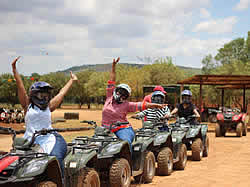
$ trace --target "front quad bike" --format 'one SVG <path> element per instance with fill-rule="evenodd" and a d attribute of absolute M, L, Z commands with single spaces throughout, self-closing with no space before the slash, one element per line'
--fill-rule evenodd
<path fill-rule="evenodd" d="M 169 132 L 168 124 L 160 119 L 155 121 L 144 121 L 142 128 L 136 130 L 136 135 L 135 140 L 133 144 L 133 160 L 138 163 L 140 158 L 137 155 L 137 151 L 141 150 L 141 151 L 145 152 L 152 153 L 156 159 L 154 159 L 157 163 L 157 175 L 171 175 L 173 168 L 178 169 L 184 169 L 186 164 L 187 158 L 187 152 L 185 144 L 182 143 L 182 137 L 177 135 L 174 137 L 172 136 L 170 130 Z M 143 182 L 151 182 L 153 178 L 152 179 L 155 170 L 153 164 L 152 162 L 151 171 L 146 171 L 144 166 L 144 172 L 135 178 L 135 180 L 139 181 L 138 178 Z"/>
<path fill-rule="evenodd" d="M 143 149 L 141 149 L 141 144 L 137 146 L 133 146 L 134 153 L 131 153 L 130 148 L 128 142 L 117 138 L 115 134 L 111 132 L 111 127 L 123 125 L 128 124 L 128 122 L 117 122 L 117 123 L 110 125 L 110 130 L 103 127 L 96 127 L 94 135 L 91 137 L 81 136 L 74 139 L 76 150 L 83 151 L 81 147 L 89 146 L 93 146 L 92 148 L 97 152 L 97 156 L 90 160 L 86 165 L 86 166 L 90 168 L 94 168 L 99 174 L 103 182 L 107 183 L 108 186 L 115 187 L 126 187 L 130 186 L 131 180 L 131 176 L 135 177 L 142 174 L 146 170 L 153 171 L 149 168 L 154 166 L 154 154 Z M 79 157 L 80 162 L 75 163 L 81 165 L 81 161 L 86 162 L 82 154 L 81 160 Z M 90 124 L 96 122 L 92 121 L 84 121 Z M 66 161 L 69 166 L 72 162 L 70 161 Z M 154 175 L 154 172 L 151 174 Z"/>
<path fill-rule="evenodd" d="M 191 150 L 192 152 L 192 160 L 199 161 L 203 158 L 201 157 L 206 157 L 208 156 L 209 144 L 209 138 L 207 135 L 208 126 L 205 124 L 201 124 L 197 122 L 193 123 L 192 122 L 195 118 L 195 116 L 190 116 L 186 119 L 182 117 L 181 118 L 177 118 L 175 123 L 171 124 L 172 128 L 179 127 L 177 128 L 182 128 L 186 133 L 184 138 L 183 141 L 185 144 L 187 148 L 187 150 Z"/>
<path fill-rule="evenodd" d="M 225 109 L 225 110 L 218 113 L 217 116 L 217 121 L 216 125 L 215 134 L 216 137 L 225 136 L 225 135 L 227 131 L 231 131 L 236 132 L 236 136 L 239 137 L 248 135 L 247 134 L 247 121 L 246 123 L 247 114 L 245 113 L 241 113 L 239 109 L 235 108 L 236 109 Z"/>
<path fill-rule="evenodd" d="M 46 187 L 44 186 L 55 187 L 53 186 L 61 187 L 62 185 L 61 170 L 58 161 L 55 156 L 50 156 L 46 153 L 41 152 L 41 148 L 39 145 L 35 145 L 34 143 L 37 136 L 44 135 L 57 131 L 57 129 L 48 129 L 50 130 L 43 129 L 34 133 L 30 142 L 23 138 L 17 138 L 15 131 L 10 128 L 5 128 L 1 127 L 0 130 L 5 130 L 12 134 L 13 141 L 12 148 L 8 153 L 1 155 L 0 160 L 0 187 L 13 186 L 25 186 Z"/>

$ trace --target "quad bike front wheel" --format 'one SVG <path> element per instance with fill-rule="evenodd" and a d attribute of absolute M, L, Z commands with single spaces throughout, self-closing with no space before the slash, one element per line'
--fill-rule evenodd
<path fill-rule="evenodd" d="M 216 138 L 217 137 L 221 137 L 221 128 L 219 124 L 217 123 L 216 122 L 215 133 Z"/>
<path fill-rule="evenodd" d="M 236 127 L 236 136 L 238 137 L 242 137 L 243 127 L 242 123 L 238 123 Z"/>
<path fill-rule="evenodd" d="M 87 168 L 85 169 L 81 172 L 79 173 L 77 181 L 77 187 L 100 187 L 100 181 L 98 173 L 93 169 L 91 168 Z"/>
<path fill-rule="evenodd" d="M 180 149 L 179 156 L 179 160 L 178 162 L 174 164 L 174 168 L 178 170 L 184 170 L 185 167 L 187 162 L 187 148 L 185 144 L 182 144 Z"/>
<path fill-rule="evenodd" d="M 203 153 L 203 147 L 202 140 L 199 138 L 197 138 L 192 144 L 191 148 L 192 150 L 192 160 L 196 161 L 200 161 L 202 159 Z"/>
<path fill-rule="evenodd" d="M 209 138 L 207 135 L 206 138 L 203 152 L 203 157 L 207 157 L 208 156 L 209 148 Z"/>
<path fill-rule="evenodd" d="M 120 159 L 116 159 L 112 164 L 109 171 L 109 182 L 111 187 L 129 187 L 131 182 L 131 169 L 129 163 L 126 159 L 122 158 L 118 158 Z"/>
<path fill-rule="evenodd" d="M 170 148 L 169 147 L 166 147 L 162 148 L 157 157 L 157 166 L 158 164 L 157 172 L 159 175 L 166 176 L 171 175 L 171 174 L 173 170 L 173 154 Z"/>
<path fill-rule="evenodd" d="M 143 173 L 140 175 L 134 177 L 135 181 L 141 183 L 148 183 L 152 182 L 153 179 L 155 175 L 155 157 L 153 153 L 149 151 L 148 153 L 147 151 L 144 162 Z"/>
<path fill-rule="evenodd" d="M 51 181 L 42 181 L 44 182 L 40 182 L 34 186 L 38 187 L 57 187 L 57 184 Z"/>

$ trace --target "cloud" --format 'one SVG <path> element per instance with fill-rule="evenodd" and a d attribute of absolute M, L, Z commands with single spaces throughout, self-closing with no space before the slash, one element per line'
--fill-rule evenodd
<path fill-rule="evenodd" d="M 211 20 L 199 23 L 200 24 L 197 24 L 193 30 L 193 32 L 205 32 L 213 34 L 217 34 L 226 33 L 232 32 L 233 28 L 233 27 L 237 22 L 238 21 L 237 17 L 234 16 L 223 19 Z"/>
<path fill-rule="evenodd" d="M 90 64 L 111 63 L 114 57 L 121 56 L 121 62 L 134 62 L 138 61 L 137 56 L 142 57 L 146 56 L 151 57 L 158 57 L 173 56 L 177 59 L 190 59 L 189 64 L 198 67 L 200 66 L 199 58 L 213 52 L 222 43 L 229 40 L 220 38 L 208 39 L 201 39 L 193 35 L 192 29 L 196 23 L 196 19 L 201 17 L 210 18 L 210 13 L 206 8 L 211 4 L 210 0 L 188 0 L 178 1 L 174 0 L 142 1 L 136 1 L 132 0 L 120 1 L 107 0 L 103 1 L 91 0 L 52 0 L 25 0 L 21 1 L 17 0 L 0 0 L 0 57 L 3 65 L 0 72 L 11 72 L 10 67 L 10 62 L 17 56 L 22 55 L 21 63 L 18 66 L 20 73 L 29 74 L 35 72 L 42 74 L 66 69 L 73 66 L 77 66 L 85 64 Z M 214 29 L 218 33 L 221 28 L 228 32 L 237 21 L 236 17 L 230 17 L 224 20 L 212 20 L 196 25 L 195 32 L 212 32 Z M 213 21 L 215 26 L 213 29 L 203 26 L 204 23 L 212 26 Z M 49 54 L 44 56 L 45 51 Z M 195 55 L 196 60 L 192 60 Z"/>
<path fill-rule="evenodd" d="M 249 3 L 250 5 L 250 0 L 240 0 L 240 2 L 233 8 L 236 10 L 240 11 L 248 9 Z"/>
<path fill-rule="evenodd" d="M 200 14 L 201 18 L 207 18 L 211 17 L 211 15 L 209 11 L 204 8 L 201 8 L 200 10 Z"/>

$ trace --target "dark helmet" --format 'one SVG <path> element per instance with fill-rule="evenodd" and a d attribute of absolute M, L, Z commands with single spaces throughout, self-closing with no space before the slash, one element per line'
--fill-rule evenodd
<path fill-rule="evenodd" d="M 45 110 L 47 107 L 51 98 L 51 90 L 54 88 L 51 85 L 46 82 L 45 82 L 39 81 L 41 82 L 36 82 L 33 84 L 31 86 L 29 90 L 30 99 L 31 103 L 35 105 L 41 109 L 41 110 Z"/>
<path fill-rule="evenodd" d="M 157 91 L 153 92 L 153 93 L 151 97 L 151 102 L 154 103 L 163 104 L 164 103 L 165 95 L 162 91 Z"/>
<path fill-rule="evenodd" d="M 131 88 L 126 84 L 120 84 L 114 89 L 113 96 L 114 98 L 117 103 L 120 104 L 124 102 L 131 94 Z"/>
<path fill-rule="evenodd" d="M 182 102 L 186 104 L 190 104 L 192 101 L 192 92 L 189 90 L 184 90 L 184 92 L 183 90 L 181 94 L 182 98 Z"/>

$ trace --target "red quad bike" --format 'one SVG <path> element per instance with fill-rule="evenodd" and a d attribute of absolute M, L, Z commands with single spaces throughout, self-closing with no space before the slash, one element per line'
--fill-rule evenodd
<path fill-rule="evenodd" d="M 216 137 L 225 136 L 226 132 L 228 131 L 232 131 L 236 132 L 236 136 L 239 137 L 248 135 L 247 134 L 247 125 L 246 120 L 247 114 L 245 113 L 239 112 L 241 111 L 237 108 L 232 109 L 225 109 L 224 111 L 220 111 L 217 115 L 217 121 L 216 125 L 215 134 Z"/>

